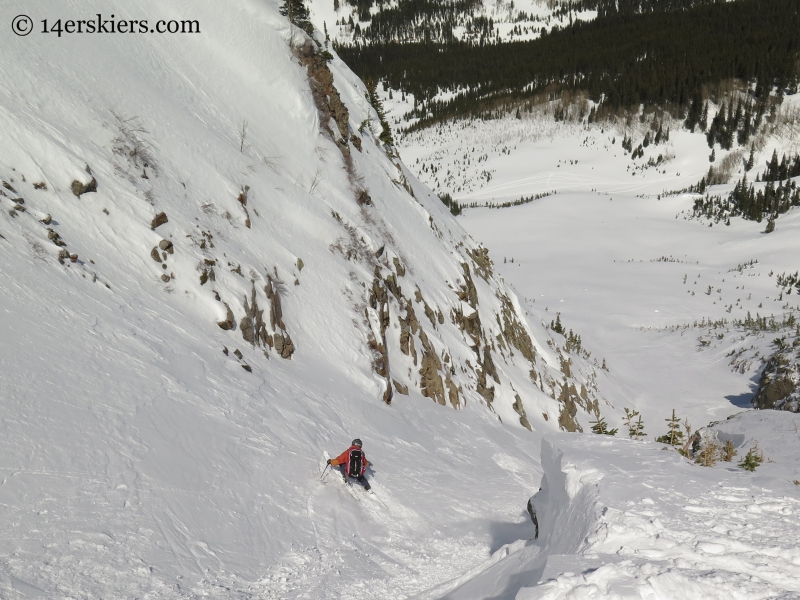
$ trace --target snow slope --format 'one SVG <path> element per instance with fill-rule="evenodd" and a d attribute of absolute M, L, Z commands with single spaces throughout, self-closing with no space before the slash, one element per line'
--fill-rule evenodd
<path fill-rule="evenodd" d="M 554 399 L 573 389 L 572 417 L 586 424 L 599 400 L 587 386 L 593 367 L 582 363 L 567 379 L 546 335 L 536 340 L 514 296 L 495 273 L 491 262 L 443 207 L 361 123 L 377 120 L 356 77 L 335 57 L 328 68 L 348 115 L 329 120 L 300 60 L 308 59 L 300 33 L 278 14 L 278 2 L 249 0 L 224 9 L 212 2 L 133 2 L 4 3 L 2 20 L 30 11 L 33 20 L 62 18 L 197 19 L 200 35 L 95 34 L 4 36 L 1 41 L 3 89 L 0 93 L 0 249 L 0 568 L 0 597 L 407 597 L 465 573 L 507 542 L 532 535 L 523 508 L 539 477 L 538 448 L 541 431 L 555 431 L 566 402 Z M 339 453 L 356 436 L 363 438 L 377 497 L 355 501 L 333 475 L 318 483 L 321 451 Z"/>

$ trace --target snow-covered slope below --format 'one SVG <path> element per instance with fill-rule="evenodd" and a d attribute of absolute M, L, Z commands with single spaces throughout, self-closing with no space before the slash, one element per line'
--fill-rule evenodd
<path fill-rule="evenodd" d="M 538 431 L 583 425 L 600 409 L 588 362 L 568 370 L 543 329 L 532 329 L 489 258 L 427 189 L 361 123 L 377 119 L 357 78 L 335 57 L 330 61 L 278 12 L 278 2 L 250 0 L 226 7 L 223 19 L 217 3 L 135 1 L 71 4 L 74 19 L 197 19 L 198 34 L 33 34 L 1 38 L 3 88 L 0 92 L 0 315 L 0 596 L 15 597 L 407 597 L 465 572 L 505 542 L 531 535 L 522 510 L 538 477 Z M 318 483 L 321 451 L 338 453 L 356 436 L 363 438 L 377 496 L 355 501 L 333 476 Z M 33 20 L 65 18 L 63 2 L 38 2 Z M 1 9 L 5 21 L 34 8 L 13 0 Z"/>

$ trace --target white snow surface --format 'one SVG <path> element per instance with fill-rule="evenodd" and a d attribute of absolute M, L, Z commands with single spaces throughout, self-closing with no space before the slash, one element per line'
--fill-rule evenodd
<path fill-rule="evenodd" d="M 724 420 L 747 403 L 758 359 L 733 374 L 721 345 L 697 352 L 697 335 L 655 329 L 721 313 L 710 296 L 689 296 L 682 274 L 725 279 L 726 304 L 746 282 L 736 314 L 775 292 L 768 269 L 795 270 L 797 215 L 782 215 L 775 233 L 763 237 L 757 224 L 734 223 L 729 229 L 674 218 L 691 200 L 634 197 L 706 170 L 704 151 L 677 152 L 686 175 L 642 190 L 626 183 L 625 163 L 601 162 L 558 180 L 582 134 L 564 135 L 555 149 L 539 139 L 516 173 L 491 179 L 506 195 L 481 185 L 481 199 L 513 199 L 565 183 L 572 190 L 511 210 L 469 209 L 462 223 L 493 250 L 496 275 L 474 280 L 481 301 L 475 310 L 457 297 L 468 252 L 478 247 L 440 202 L 368 134 L 361 154 L 353 150 L 355 179 L 348 178 L 339 149 L 321 130 L 306 74 L 291 53 L 289 23 L 277 13 L 278 1 L 246 0 L 224 8 L 207 0 L 72 2 L 9 0 L 0 10 L 3 22 L 28 12 L 33 20 L 63 18 L 198 19 L 199 35 L 5 35 L 0 40 L 0 180 L 0 340 L 0 598 L 27 598 L 748 598 L 800 596 L 797 515 L 798 435 L 787 415 L 749 412 Z M 449 323 L 451 311 L 477 310 L 489 338 L 499 335 L 500 294 L 506 294 L 533 338 L 540 380 L 559 377 L 563 340 L 545 327 L 558 309 L 596 359 L 608 357 L 610 372 L 596 371 L 591 360 L 573 354 L 573 381 L 597 384 L 603 394 L 600 409 L 616 427 L 623 406 L 641 409 L 651 440 L 673 406 L 697 426 L 719 419 L 713 430 L 744 452 L 757 439 L 769 460 L 753 475 L 726 463 L 703 469 L 652 442 L 556 433 L 560 405 L 529 378 L 531 365 L 514 352 L 492 352 L 500 376 L 492 408 L 476 394 L 469 369 L 453 369 L 452 378 L 464 391 L 459 411 L 420 395 L 418 367 L 398 349 L 398 305 L 390 304 L 389 349 L 393 377 L 411 389 L 388 406 L 380 400 L 386 382 L 374 372 L 368 343 L 379 325 L 365 303 L 376 268 L 384 277 L 398 258 L 407 273 L 398 279 L 408 298 L 417 290 L 446 320 L 433 324 L 416 301 L 417 317 L 445 365 L 475 360 L 468 338 Z M 270 310 L 261 290 L 270 276 L 281 294 L 284 322 L 297 350 L 289 361 L 244 342 L 239 324 L 255 284 L 260 309 Z M 374 496 L 346 486 L 334 471 L 320 482 L 322 452 L 338 455 L 356 435 L 364 440 Z M 330 65 L 354 130 L 371 112 L 358 79 L 336 57 Z M 542 486 L 536 500 L 542 534 L 537 541 L 524 504 Z M 48 226 L 78 259 L 60 264 Z M 99 189 L 76 198 L 70 184 L 94 179 Z M 513 403 L 518 392 L 534 431 L 523 429 Z M 681 247 L 686 264 L 648 262 Z M 369 190 L 374 207 L 356 205 L 354 185 Z M 173 242 L 173 254 L 150 256 L 162 238 Z M 702 149 L 702 140 L 676 135 L 673 144 Z M 728 274 L 727 268 L 757 257 L 758 267 Z M 215 279 L 199 283 L 208 261 L 215 261 Z M 170 221 L 151 231 L 150 220 L 163 210 Z M 228 303 L 238 325 L 222 331 Z M 236 199 L 246 188 L 248 213 Z M 736 344 L 767 346 L 748 337 Z"/>

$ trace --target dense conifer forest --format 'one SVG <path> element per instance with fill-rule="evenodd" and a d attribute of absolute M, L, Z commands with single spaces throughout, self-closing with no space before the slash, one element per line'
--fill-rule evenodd
<path fill-rule="evenodd" d="M 766 90 L 797 91 L 800 66 L 800 4 L 795 0 L 739 0 L 735 2 L 629 0 L 584 0 L 579 7 L 597 9 L 599 17 L 589 22 L 577 21 L 562 29 L 555 28 L 535 40 L 505 43 L 476 43 L 465 41 L 397 43 L 376 40 L 392 38 L 389 25 L 379 24 L 372 42 L 337 47 L 339 54 L 362 77 L 386 82 L 390 88 L 414 95 L 416 107 L 410 116 L 420 118 L 419 127 L 450 116 L 476 116 L 499 99 L 521 100 L 545 92 L 554 97 L 562 91 L 585 92 L 608 111 L 655 105 L 685 111 L 693 106 L 699 111 L 703 89 L 730 80 L 754 83 L 753 96 L 760 98 Z M 442 91 L 457 92 L 449 101 L 436 99 Z M 440 10 L 454 6 L 458 3 L 441 3 Z M 415 0 L 415 7 L 425 6 L 426 0 Z M 413 4 L 401 1 L 398 11 Z M 459 0 L 464 7 L 470 0 Z M 700 113 L 690 118 L 699 120 Z"/>
<path fill-rule="evenodd" d="M 767 182 L 763 189 L 756 190 L 754 185 L 748 181 L 746 172 L 742 179 L 736 183 L 734 190 L 725 197 L 718 195 L 702 197 L 695 200 L 692 217 L 701 217 L 730 224 L 730 218 L 739 216 L 747 220 L 761 222 L 764 218 L 768 218 L 767 234 L 775 229 L 775 221 L 779 215 L 785 213 L 792 207 L 800 206 L 800 190 L 793 178 L 800 176 L 800 155 L 791 158 L 784 155 L 780 161 L 776 151 L 762 174 L 756 176 L 756 182 Z M 705 179 L 701 184 L 705 189 Z M 747 164 L 744 169 L 749 170 Z"/>

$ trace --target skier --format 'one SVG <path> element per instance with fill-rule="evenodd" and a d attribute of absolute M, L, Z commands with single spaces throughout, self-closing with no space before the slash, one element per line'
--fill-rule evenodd
<path fill-rule="evenodd" d="M 333 459 L 328 459 L 327 464 L 334 466 L 338 466 L 346 482 L 349 477 L 355 478 L 368 492 L 371 487 L 364 474 L 369 463 L 362 449 L 362 441 L 358 438 L 353 440 L 351 446 L 340 455 Z"/>

